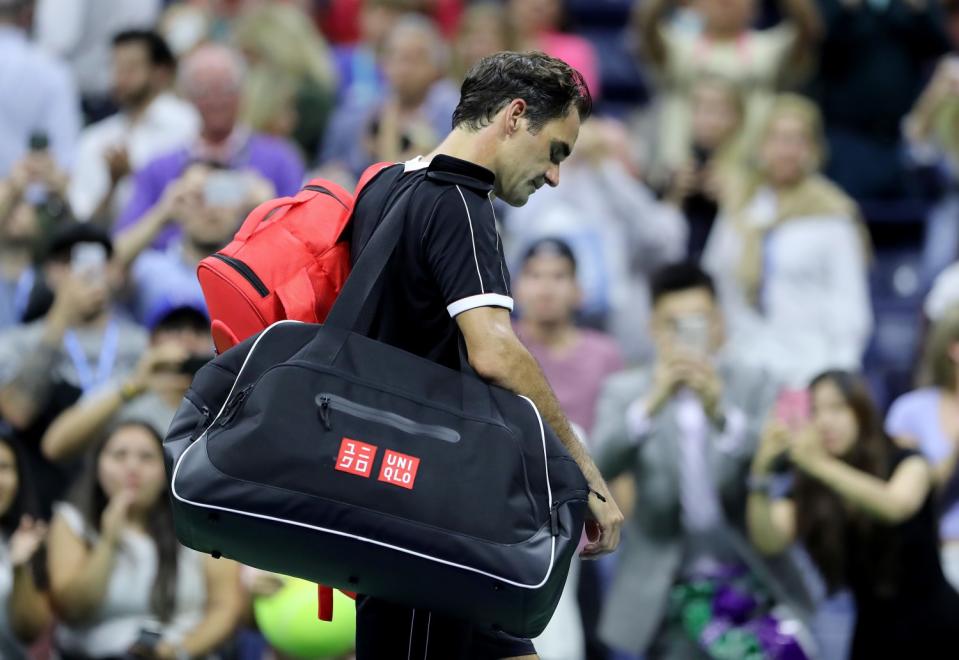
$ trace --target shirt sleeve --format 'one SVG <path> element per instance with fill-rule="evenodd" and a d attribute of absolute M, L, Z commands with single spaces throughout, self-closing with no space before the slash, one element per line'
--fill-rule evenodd
<path fill-rule="evenodd" d="M 456 185 L 443 192 L 437 201 L 430 215 L 423 238 L 426 262 L 429 270 L 440 289 L 451 318 L 473 308 L 490 306 L 513 309 L 506 264 L 491 202 L 486 196 Z"/>

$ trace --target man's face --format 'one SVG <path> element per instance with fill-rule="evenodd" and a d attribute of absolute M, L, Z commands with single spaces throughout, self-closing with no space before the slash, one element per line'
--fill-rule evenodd
<path fill-rule="evenodd" d="M 225 67 L 209 66 L 197 72 L 188 94 L 189 99 L 196 107 L 201 119 L 204 134 L 217 139 L 224 139 L 231 133 L 238 119 L 241 98 L 239 89 L 232 77 L 231 71 Z"/>
<path fill-rule="evenodd" d="M 580 121 L 578 110 L 571 109 L 565 117 L 552 120 L 543 125 L 535 134 L 528 131 L 528 120 L 520 118 L 517 130 L 505 137 L 499 156 L 494 192 L 498 198 L 515 207 L 523 206 L 534 192 L 546 184 L 554 187 L 559 184 L 559 165 L 571 152 L 579 133 Z"/>
<path fill-rule="evenodd" d="M 534 323 L 549 324 L 570 323 L 581 300 L 581 292 L 576 281 L 573 265 L 568 258 L 557 253 L 544 252 L 535 254 L 526 261 L 516 285 L 516 297 L 525 318 Z"/>
<path fill-rule="evenodd" d="M 716 302 L 708 289 L 701 287 L 665 294 L 654 304 L 652 318 L 652 337 L 659 356 L 676 354 L 677 352 L 699 354 L 705 357 L 714 354 L 724 342 L 724 330 L 722 320 Z"/>
<path fill-rule="evenodd" d="M 434 46 L 423 38 L 419 37 L 412 31 L 406 31 L 388 40 L 383 60 L 384 73 L 392 91 L 403 101 L 416 102 L 424 98 L 431 86 L 441 75 L 435 59 Z"/>
<path fill-rule="evenodd" d="M 115 46 L 113 50 L 113 91 L 115 99 L 121 107 L 126 108 L 136 106 L 144 102 L 153 91 L 153 78 L 154 70 L 145 45 L 136 41 Z"/>

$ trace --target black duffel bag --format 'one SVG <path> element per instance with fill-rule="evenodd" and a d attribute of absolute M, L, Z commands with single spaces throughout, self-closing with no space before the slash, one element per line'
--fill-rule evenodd
<path fill-rule="evenodd" d="M 197 373 L 163 443 L 178 539 L 188 547 L 266 570 L 449 615 L 526 638 L 540 635 L 556 609 L 583 526 L 589 487 L 580 470 L 529 399 L 490 385 L 472 374 L 456 371 L 354 332 L 366 301 L 375 299 L 379 281 L 402 229 L 402 215 L 390 212 L 363 251 L 325 325 L 281 321 L 217 357 Z"/>

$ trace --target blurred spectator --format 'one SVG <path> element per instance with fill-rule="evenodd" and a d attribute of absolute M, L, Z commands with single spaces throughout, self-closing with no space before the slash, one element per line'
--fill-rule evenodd
<path fill-rule="evenodd" d="M 242 600 L 236 563 L 208 557 L 177 543 L 165 475 L 160 435 L 151 425 L 131 419 L 120 423 L 90 454 L 91 461 L 68 501 L 58 505 L 50 534 L 49 567 L 51 594 L 60 621 L 55 634 L 56 646 L 64 659 L 79 658 L 143 657 L 163 659 L 205 657 L 228 639 L 235 629 Z"/>
<path fill-rule="evenodd" d="M 882 2 L 855 0 L 817 0 L 824 24 L 824 35 L 819 58 L 820 65 L 813 89 L 823 113 L 830 152 L 826 173 L 856 198 L 901 195 L 905 193 L 900 148 L 900 123 L 920 91 L 926 65 L 949 48 L 939 3 L 920 0 L 886 0 Z"/>
<path fill-rule="evenodd" d="M 942 318 L 949 309 L 959 305 L 959 261 L 941 272 L 935 280 L 931 290 L 924 301 L 924 312 L 927 319 L 934 322 Z"/>
<path fill-rule="evenodd" d="M 65 3 L 60 0 L 37 0 L 34 28 L 38 46 L 69 64 L 83 102 L 83 108 L 89 122 L 97 121 L 115 112 L 117 108 L 111 95 L 115 83 L 111 78 L 111 45 L 114 35 L 124 31 L 150 29 L 159 17 L 163 0 L 74 0 Z"/>
<path fill-rule="evenodd" d="M 611 337 L 597 331 L 575 327 L 575 313 L 582 298 L 582 292 L 577 282 L 577 263 L 570 245 L 560 239 L 547 237 L 534 241 L 526 250 L 522 258 L 515 286 L 515 294 L 520 314 L 515 326 L 516 334 L 537 360 L 569 420 L 581 428 L 588 444 L 593 425 L 596 401 L 603 383 L 609 375 L 623 368 L 623 359 L 616 341 Z"/>
<path fill-rule="evenodd" d="M 388 87 L 386 97 L 373 103 L 359 106 L 347 104 L 339 106 L 331 121 L 323 144 L 322 165 L 344 168 L 357 177 L 372 163 L 380 161 L 400 161 L 431 151 L 449 130 L 453 111 L 459 100 L 459 91 L 446 76 L 449 68 L 449 54 L 448 47 L 434 25 L 424 17 L 409 15 L 404 17 L 394 26 L 386 40 L 382 60 Z"/>
<path fill-rule="evenodd" d="M 71 165 L 81 122 L 79 102 L 74 82 L 67 68 L 31 42 L 26 33 L 33 0 L 0 0 L 0 77 L 4 92 L 0 97 L 0 114 L 3 118 L 3 129 L 0 133 L 0 178 L 7 177 L 15 163 L 31 148 L 36 150 L 50 148 L 60 167 L 66 168 Z"/>
<path fill-rule="evenodd" d="M 45 594 L 41 593 L 35 581 L 35 565 L 47 535 L 47 525 L 38 519 L 33 494 L 33 486 L 19 446 L 8 429 L 0 428 L 0 541 L 0 656 L 7 660 L 25 660 L 29 657 L 25 645 L 32 643 L 48 629 L 53 620 L 50 606 Z"/>
<path fill-rule="evenodd" d="M 562 60 L 581 73 L 594 100 L 600 99 L 601 94 L 601 82 L 599 74 L 599 65 L 594 47 L 586 38 L 566 32 L 561 29 L 565 19 L 562 0 L 507 0 L 507 11 L 516 44 L 516 50 L 525 51 L 541 51 Z"/>
<path fill-rule="evenodd" d="M 690 95 L 691 124 L 690 151 L 685 162 L 670 176 L 665 198 L 681 208 L 689 226 L 687 257 L 698 262 L 719 209 L 723 177 L 742 166 L 741 130 L 744 116 L 744 99 L 738 87 L 732 81 L 713 75 L 705 75 L 692 84 Z"/>
<path fill-rule="evenodd" d="M 8 179 L 0 182 L 0 329 L 25 321 L 30 308 L 36 281 L 35 259 L 41 251 L 48 235 L 55 226 L 69 220 L 70 216 L 65 199 L 67 178 L 46 150 L 30 151 L 15 167 Z"/>
<path fill-rule="evenodd" d="M 522 207 L 509 209 L 505 238 L 511 263 L 533 241 L 544 236 L 559 236 L 573 248 L 578 266 L 578 279 L 584 293 L 580 313 L 587 324 L 606 328 L 617 340 L 629 362 L 646 357 L 649 351 L 647 327 L 648 313 L 648 274 L 663 264 L 681 258 L 686 244 L 686 226 L 681 214 L 674 207 L 659 202 L 640 180 L 634 157 L 629 151 L 630 137 L 621 122 L 593 118 L 582 126 L 575 150 L 564 164 L 563 175 L 557 188 L 543 188 Z"/>
<path fill-rule="evenodd" d="M 130 199 L 132 183 L 129 175 L 145 166 L 155 158 L 192 142 L 198 133 L 199 119 L 195 109 L 168 90 L 176 68 L 176 60 L 161 36 L 154 31 L 124 31 L 113 38 L 112 92 L 120 112 L 87 127 L 82 131 L 77 151 L 75 171 L 69 189 L 71 207 L 77 218 L 83 221 L 93 220 L 109 228 Z"/>
<path fill-rule="evenodd" d="M 959 224 L 955 221 L 959 210 L 959 191 L 956 186 L 959 181 L 959 57 L 950 54 L 940 60 L 932 77 L 903 123 L 903 128 L 910 165 L 920 168 L 932 169 L 937 175 L 938 183 L 944 194 L 931 210 L 926 222 L 921 279 L 921 285 L 926 286 L 948 265 L 959 259 Z"/>
<path fill-rule="evenodd" d="M 291 137 L 307 158 L 312 159 L 318 152 L 323 134 L 332 109 L 336 87 L 335 68 L 330 49 L 305 14 L 290 4 L 270 4 L 252 8 L 241 14 L 234 28 L 233 38 L 236 45 L 244 54 L 251 67 L 251 75 L 262 69 L 292 77 L 295 84 L 295 127 Z"/>
<path fill-rule="evenodd" d="M 196 273 L 200 261 L 229 243 L 249 209 L 260 201 L 273 196 L 269 182 L 251 180 L 247 174 L 196 164 L 188 167 L 182 177 L 168 186 L 161 199 L 138 224 L 116 239 L 116 265 L 129 273 L 128 290 L 135 317 L 144 324 L 158 304 L 168 300 L 202 300 L 203 296 Z M 174 225 L 183 231 L 163 249 L 148 249 L 161 232 Z"/>
<path fill-rule="evenodd" d="M 366 29 L 364 12 L 371 5 L 370 0 L 330 0 L 320 4 L 322 8 L 319 12 L 323 32 L 334 44 L 352 44 L 365 39 Z M 381 6 L 390 5 L 401 14 L 416 13 L 427 15 L 435 21 L 446 38 L 453 38 L 464 3 L 463 0 L 384 0 L 373 0 Z"/>
<path fill-rule="evenodd" d="M 924 369 L 927 386 L 905 394 L 894 401 L 887 416 L 885 424 L 886 432 L 902 446 L 918 450 L 933 466 L 934 486 L 940 490 L 939 506 L 941 513 L 939 528 L 942 567 L 946 577 L 955 588 L 959 589 L 959 482 L 956 478 L 957 461 L 959 457 L 959 342 L 959 308 L 954 308 L 934 324 L 927 343 Z"/>
<path fill-rule="evenodd" d="M 520 318 L 515 324 L 516 334 L 540 365 L 568 419 L 582 430 L 582 439 L 589 445 L 598 394 L 607 377 L 623 368 L 623 357 L 614 338 L 597 331 L 575 327 L 574 317 L 583 295 L 577 281 L 575 257 L 569 245 L 560 239 L 545 238 L 536 241 L 526 249 L 514 287 Z M 558 614 L 544 633 L 545 638 L 535 640 L 537 650 L 543 658 L 583 658 L 582 635 L 597 641 L 596 631 L 602 599 L 599 573 L 596 562 L 589 562 L 575 568 L 568 580 L 568 593 L 564 592 L 561 608 L 566 615 Z"/>
<path fill-rule="evenodd" d="M 770 29 L 756 30 L 751 28 L 756 10 L 756 0 L 701 0 L 694 5 L 701 17 L 702 30 L 694 30 L 669 22 L 668 15 L 674 4 L 672 0 L 649 0 L 634 4 L 635 23 L 642 54 L 655 73 L 661 91 L 657 111 L 658 118 L 656 156 L 650 175 L 661 179 L 681 168 L 690 156 L 691 114 L 691 92 L 693 83 L 705 75 L 719 76 L 739 86 L 745 96 L 745 139 L 750 143 L 765 119 L 778 83 L 788 74 L 796 75 L 809 58 L 819 31 L 819 21 L 813 0 L 781 0 L 784 21 Z"/>
<path fill-rule="evenodd" d="M 712 279 L 693 263 L 667 265 L 652 277 L 654 357 L 652 365 L 610 377 L 600 400 L 595 433 L 597 464 L 607 479 L 631 472 L 636 479 L 636 502 L 626 523 L 613 589 L 603 610 L 601 634 L 613 648 L 657 658 L 709 658 L 704 627 L 724 617 L 735 618 L 743 631 L 771 611 L 770 604 L 788 605 L 805 614 L 810 606 L 798 572 L 787 560 L 766 565 L 746 542 L 746 477 L 759 435 L 758 431 L 777 390 L 767 374 L 744 366 L 723 351 L 723 321 Z M 755 603 L 734 614 L 723 610 L 719 596 L 713 605 L 711 594 L 733 589 L 749 595 Z M 778 610 L 770 612 L 776 621 L 787 616 Z M 761 657 L 794 657 L 771 652 Z M 747 657 L 745 650 L 727 657 Z"/>
<path fill-rule="evenodd" d="M 752 467 L 748 516 L 750 535 L 757 548 L 766 555 L 780 554 L 796 539 L 803 543 L 825 579 L 830 591 L 849 586 L 856 602 L 857 616 L 851 654 L 854 659 L 889 657 L 945 657 L 951 647 L 959 619 L 959 598 L 942 575 L 939 559 L 933 473 L 927 462 L 913 451 L 897 448 L 883 432 L 881 420 L 864 382 L 850 373 L 830 371 L 816 377 L 811 384 L 812 421 L 790 428 L 778 422 L 768 424 Z M 791 497 L 772 499 L 770 470 L 786 455 L 797 474 Z"/>
<path fill-rule="evenodd" d="M 240 113 L 241 121 L 253 131 L 289 140 L 293 140 L 300 114 L 297 110 L 297 80 L 285 72 L 261 65 L 254 68 L 247 74 L 244 86 Z M 300 156 L 310 157 L 316 152 L 304 153 L 301 147 Z"/>
<path fill-rule="evenodd" d="M 51 504 L 68 485 L 73 466 L 52 464 L 41 455 L 39 442 L 49 423 L 80 398 L 133 371 L 146 345 L 146 336 L 143 330 L 116 313 L 112 306 L 112 295 L 107 262 L 112 251 L 111 242 L 103 231 L 85 223 L 60 227 L 52 237 L 40 269 L 44 281 L 54 293 L 54 301 L 45 318 L 22 326 L 13 327 L 0 334 L 0 414 L 23 438 L 30 470 L 36 476 L 41 515 L 48 519 Z"/>
<path fill-rule="evenodd" d="M 452 75 L 456 81 L 461 82 L 471 67 L 484 57 L 497 52 L 515 50 L 513 33 L 506 10 L 499 2 L 488 0 L 481 0 L 468 5 L 462 16 L 453 43 L 453 58 Z"/>
<path fill-rule="evenodd" d="M 407 0 L 357 0 L 360 14 L 358 20 L 359 32 L 357 40 L 350 40 L 334 47 L 334 55 L 338 74 L 337 107 L 348 105 L 356 107 L 364 107 L 374 102 L 383 94 L 386 85 L 379 59 L 382 54 L 385 40 L 396 23 L 410 8 Z"/>
<path fill-rule="evenodd" d="M 251 201 L 252 206 L 272 196 L 292 195 L 299 189 L 303 178 L 302 162 L 291 145 L 283 140 L 251 132 L 237 121 L 244 73 L 244 64 L 236 52 L 221 46 L 207 45 L 192 53 L 181 65 L 181 81 L 184 94 L 196 106 L 201 118 L 200 137 L 191 145 L 158 158 L 136 173 L 133 196 L 115 227 L 116 233 L 123 233 L 161 210 L 154 207 L 163 199 L 168 188 L 194 163 L 215 164 L 243 175 L 243 179 L 254 182 L 257 191 L 263 191 L 263 179 L 272 184 L 271 194 Z M 162 249 L 181 234 L 177 226 L 169 226 L 159 234 L 153 245 Z M 235 184 L 223 192 L 235 200 L 237 192 Z"/>
<path fill-rule="evenodd" d="M 150 333 L 150 346 L 142 355 L 134 372 L 125 379 L 92 396 L 81 399 L 54 420 L 42 438 L 41 449 L 45 457 L 54 462 L 61 462 L 84 452 L 100 437 L 107 426 L 119 417 L 148 421 L 156 429 L 167 430 L 190 384 L 197 365 L 213 358 L 209 321 L 202 298 L 190 302 L 174 300 L 158 301 L 147 322 Z"/>
<path fill-rule="evenodd" d="M 734 180 L 724 193 L 722 214 L 708 240 L 702 263 L 716 278 L 731 329 L 731 343 L 744 363 L 771 370 L 790 387 L 802 387 L 812 376 L 830 367 L 858 368 L 871 331 L 872 319 L 867 274 L 870 247 L 854 201 L 817 172 L 823 155 L 820 118 L 814 105 L 801 97 L 782 94 L 772 106 L 757 154 L 757 167 Z"/>

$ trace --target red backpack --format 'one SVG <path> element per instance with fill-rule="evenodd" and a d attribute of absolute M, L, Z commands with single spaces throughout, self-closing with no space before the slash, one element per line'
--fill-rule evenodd
<path fill-rule="evenodd" d="M 350 245 L 342 237 L 352 215 L 354 196 L 335 183 L 321 179 L 313 179 L 295 197 L 283 197 L 263 203 L 250 213 L 231 242 L 225 248 L 203 259 L 199 264 L 197 273 L 211 319 L 211 330 L 217 351 L 221 353 L 277 321 L 290 319 L 313 323 L 323 323 L 348 275 L 350 267 Z M 389 163 L 380 163 L 367 169 L 357 185 L 356 194 Z"/>
<path fill-rule="evenodd" d="M 377 174 L 392 163 L 379 163 L 366 170 L 352 195 L 339 185 L 323 179 L 312 179 L 295 197 L 283 197 L 263 203 L 250 213 L 231 242 L 221 250 L 203 259 L 198 266 L 198 277 L 211 319 L 211 330 L 217 351 L 221 353 L 280 320 L 291 319 L 313 323 L 324 322 L 350 271 L 350 244 L 341 239 L 352 215 L 355 196 Z M 333 589 L 318 585 L 319 617 L 328 621 L 332 619 Z M 350 598 L 356 595 L 344 591 Z"/>

